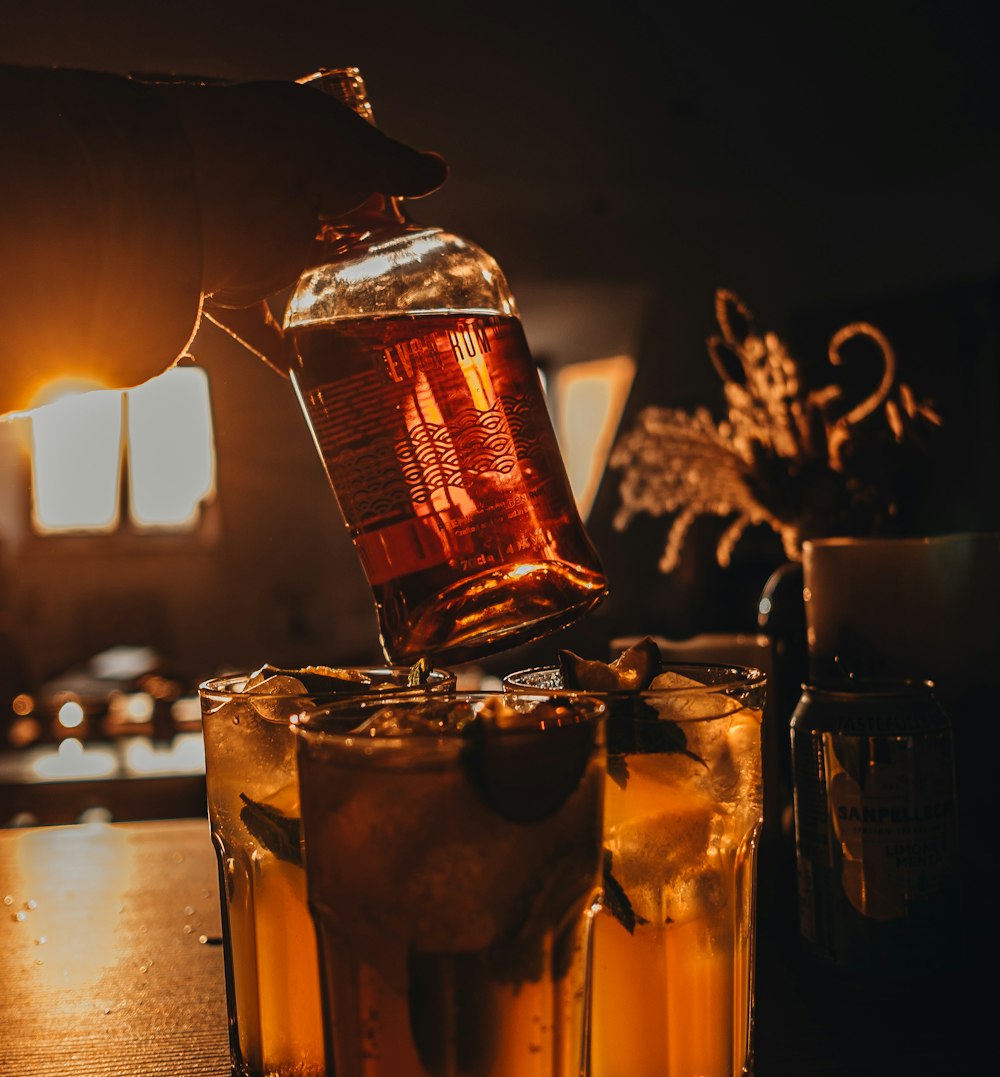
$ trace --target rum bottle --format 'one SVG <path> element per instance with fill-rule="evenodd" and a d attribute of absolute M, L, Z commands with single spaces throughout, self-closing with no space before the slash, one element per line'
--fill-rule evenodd
<path fill-rule="evenodd" d="M 508 284 L 494 259 L 473 243 L 438 228 L 413 224 L 399 200 L 376 196 L 344 219 L 325 221 L 321 233 L 325 261 L 303 273 L 290 299 L 285 319 L 290 375 L 375 598 L 383 651 L 394 664 L 432 655 L 436 661 L 460 661 L 527 642 L 573 622 L 604 598 L 607 580 L 580 518 L 550 419 L 541 383 Z M 371 121 L 371 107 L 358 69 L 322 71 L 304 80 L 335 95 Z"/>

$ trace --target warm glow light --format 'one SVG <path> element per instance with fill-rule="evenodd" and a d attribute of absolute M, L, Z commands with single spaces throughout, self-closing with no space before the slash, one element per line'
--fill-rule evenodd
<path fill-rule="evenodd" d="M 140 722 L 146 722 L 152 717 L 153 709 L 153 699 L 146 693 L 133 693 L 126 699 L 124 709 L 129 721 Z"/>
<path fill-rule="evenodd" d="M 99 390 L 60 398 L 31 412 L 32 440 L 33 516 L 36 529 L 43 533 L 68 529 L 110 531 L 118 524 L 121 448 L 121 394 L 115 391 Z"/>
<path fill-rule="evenodd" d="M 153 714 L 154 705 L 152 697 L 146 692 L 125 693 L 121 692 L 112 692 L 108 699 L 108 719 L 115 723 L 124 723 L 141 724 L 149 722 Z"/>
<path fill-rule="evenodd" d="M 586 518 L 593 503 L 635 374 L 635 361 L 629 356 L 619 356 L 595 361 L 567 365 L 558 369 L 552 379 L 556 406 L 556 427 L 569 478 L 581 515 Z"/>
<path fill-rule="evenodd" d="M 32 696 L 25 693 L 21 693 L 15 697 L 12 703 L 12 709 L 14 713 L 20 716 L 30 715 L 34 708 L 34 700 Z"/>
<path fill-rule="evenodd" d="M 126 773 L 142 775 L 171 774 L 175 773 L 202 774 L 205 769 L 204 737 L 199 733 L 176 734 L 169 747 L 155 746 L 149 738 L 134 737 L 125 748 L 124 766 Z"/>
<path fill-rule="evenodd" d="M 61 705 L 58 712 L 58 721 L 60 725 L 67 729 L 77 728 L 82 725 L 85 715 L 83 708 L 78 701 L 70 700 Z"/>
<path fill-rule="evenodd" d="M 514 580 L 527 576 L 535 572 L 544 570 L 546 565 L 538 563 L 522 563 L 513 567 L 507 574 L 508 578 Z"/>
<path fill-rule="evenodd" d="M 111 531 L 118 527 L 121 501 L 120 480 L 123 458 L 127 462 L 130 522 L 138 527 L 190 529 L 198 522 L 200 505 L 215 493 L 215 462 L 208 382 L 203 369 L 179 366 L 137 388 L 124 393 L 61 381 L 45 388 L 30 416 L 35 529 L 42 533 L 77 531 Z M 123 414 L 127 416 L 127 445 L 123 445 Z"/>
<path fill-rule="evenodd" d="M 41 723 L 34 716 L 16 717 L 7 727 L 7 737 L 9 745 L 14 748 L 25 748 L 32 744 L 39 739 L 42 733 Z"/>
<path fill-rule="evenodd" d="M 175 368 L 128 393 L 128 420 L 130 492 L 130 505 L 134 523 L 146 527 L 189 525 L 196 521 L 201 502 L 214 492 L 215 479 L 212 423 L 207 379 L 203 370 L 192 367 Z"/>
<path fill-rule="evenodd" d="M 35 944 L 35 960 L 22 963 L 20 989 L 26 996 L 57 1000 L 59 1019 L 71 1026 L 94 1026 L 107 1006 L 119 1004 L 107 985 L 124 981 L 135 973 L 121 963 L 130 941 L 123 927 L 123 905 L 113 896 L 127 894 L 149 882 L 130 874 L 129 848 L 134 839 L 127 833 L 98 823 L 75 826 L 41 827 L 24 832 L 18 846 L 18 856 L 2 892 L 11 894 L 19 926 Z M 134 866 L 135 873 L 148 868 L 144 864 Z"/>
<path fill-rule="evenodd" d="M 176 725 L 195 725 L 201 723 L 201 712 L 200 701 L 197 696 L 184 696 L 173 702 L 170 709 L 171 717 Z"/>
<path fill-rule="evenodd" d="M 118 764 L 114 754 L 106 749 L 86 749 L 80 741 L 75 738 L 68 738 L 60 744 L 57 751 L 43 754 L 33 763 L 33 770 L 39 777 L 59 779 L 107 777 L 117 769 Z"/>

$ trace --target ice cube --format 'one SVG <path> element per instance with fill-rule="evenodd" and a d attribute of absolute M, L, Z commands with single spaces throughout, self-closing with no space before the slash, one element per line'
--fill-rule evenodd
<path fill-rule="evenodd" d="M 741 708 L 740 702 L 722 692 L 712 691 L 705 684 L 668 670 L 652 679 L 649 692 L 662 691 L 662 695 L 649 701 L 660 713 L 660 717 L 681 721 L 688 721 L 692 719 L 714 719 L 733 714 Z"/>
<path fill-rule="evenodd" d="M 501 930 L 500 918 L 515 901 L 523 885 L 522 838 L 509 824 L 505 827 L 464 789 L 464 780 L 458 767 L 448 770 L 398 772 L 390 783 L 366 768 L 346 768 L 336 783 L 339 801 L 347 786 L 352 795 L 344 802 L 313 807 L 313 815 L 321 817 L 315 871 L 322 882 L 326 914 L 345 938 L 392 982 L 405 987 L 405 956 L 412 947 L 425 952 L 469 952 L 487 947 Z M 322 795 L 329 800 L 334 790 L 326 787 Z"/>
<path fill-rule="evenodd" d="M 475 719 L 475 711 L 469 703 L 441 700 L 417 705 L 411 704 L 398 705 L 388 704 L 376 711 L 361 724 L 356 732 L 376 737 L 392 737 L 422 735 L 455 735 Z"/>
<path fill-rule="evenodd" d="M 698 688 L 705 687 L 704 683 L 680 674 L 674 671 L 664 671 L 652 678 L 649 688 L 650 691 L 685 688 L 689 687 Z"/>
<path fill-rule="evenodd" d="M 296 713 L 302 709 L 302 697 L 306 696 L 306 687 L 302 681 L 287 673 L 274 673 L 271 667 L 265 666 L 248 677 L 239 691 L 243 694 L 259 698 L 250 699 L 250 705 L 259 716 L 270 721 L 288 721 Z"/>
<path fill-rule="evenodd" d="M 258 698 L 251 701 L 252 708 L 265 720 L 285 722 L 303 709 L 303 700 L 310 701 L 319 695 L 342 693 L 349 695 L 361 694 L 373 686 L 372 678 L 362 670 L 314 665 L 288 670 L 265 664 L 248 676 L 242 686 L 235 690 Z"/>
<path fill-rule="evenodd" d="M 708 769 L 708 780 L 714 797 L 721 803 L 734 808 L 742 801 L 758 799 L 760 792 L 761 773 L 760 716 L 757 712 L 741 708 L 729 716 L 709 722 L 694 722 L 684 727 L 688 737 L 688 748 L 704 761 Z"/>
<path fill-rule="evenodd" d="M 686 806 L 676 805 L 670 810 L 627 820 L 610 829 L 605 844 L 612 857 L 612 873 L 624 890 L 637 916 L 655 925 L 689 920 L 712 911 L 725 896 L 725 883 L 720 874 L 721 865 L 715 851 L 720 828 L 716 814 L 708 802 L 692 800 Z"/>
<path fill-rule="evenodd" d="M 666 922 L 681 924 L 700 919 L 707 919 L 726 907 L 728 892 L 732 884 L 727 878 L 725 864 L 718 855 L 710 851 L 707 856 L 689 865 L 666 882 L 662 896 L 662 908 Z"/>

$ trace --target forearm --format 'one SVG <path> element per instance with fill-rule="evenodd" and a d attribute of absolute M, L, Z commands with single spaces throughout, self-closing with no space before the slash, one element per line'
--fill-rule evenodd
<path fill-rule="evenodd" d="M 94 379 L 119 388 L 139 384 L 170 366 L 182 354 L 196 327 L 201 298 L 202 244 L 193 158 L 184 131 L 153 90 L 127 78 L 90 72 L 0 67 L 0 111 L 3 149 L 0 171 L 0 414 L 27 407 L 38 387 L 58 376 Z"/>

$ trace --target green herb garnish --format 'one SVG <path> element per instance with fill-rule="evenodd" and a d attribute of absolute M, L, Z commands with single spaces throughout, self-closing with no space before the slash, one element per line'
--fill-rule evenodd
<path fill-rule="evenodd" d="M 650 921 L 635 912 L 625 890 L 614 876 L 612 868 L 612 852 L 605 848 L 603 868 L 603 891 L 601 897 L 601 904 L 632 936 L 637 925 L 645 925 Z"/>
<path fill-rule="evenodd" d="M 412 1040 L 423 1068 L 432 1077 L 451 1077 L 456 1074 L 484 1077 L 492 1070 L 498 1048 L 498 1005 L 485 951 L 469 953 L 408 954 L 408 1007 Z"/>
<path fill-rule="evenodd" d="M 347 692 L 358 694 L 371 684 L 371 677 L 359 670 L 317 665 L 302 667 L 298 669 L 284 669 L 267 663 L 248 678 L 248 684 L 253 684 L 258 688 L 261 683 L 272 677 L 280 676 L 293 678 L 302 684 L 307 694 L 313 694 Z"/>
<path fill-rule="evenodd" d="M 574 705 L 555 698 L 539 702 L 531 713 L 536 722 L 547 717 L 552 725 L 542 734 L 531 726 L 504 728 L 502 717 L 485 708 L 461 730 L 465 741 L 460 751 L 460 760 L 468 781 L 491 810 L 508 821 L 524 825 L 536 823 L 555 814 L 578 788 L 592 756 L 597 729 Z"/>
<path fill-rule="evenodd" d="M 629 777 L 629 771 L 627 761 L 624 754 L 613 754 L 609 751 L 607 756 L 606 769 L 607 776 L 621 789 L 625 790 Z"/>
<path fill-rule="evenodd" d="M 661 655 L 657 643 L 648 636 L 624 650 L 612 663 L 584 659 L 568 650 L 559 651 L 559 665 L 564 687 L 604 694 L 608 696 L 607 743 L 607 774 L 618 787 L 625 790 L 630 775 L 625 756 L 636 753 L 685 754 L 701 763 L 699 758 L 688 751 L 686 734 L 678 723 L 662 716 L 640 693 L 652 689 L 652 682 L 663 670 Z"/>
<path fill-rule="evenodd" d="M 240 812 L 241 820 L 254 839 L 279 859 L 303 867 L 301 848 L 301 823 L 299 818 L 290 816 L 269 805 L 254 800 L 241 792 L 240 797 L 244 804 Z"/>
<path fill-rule="evenodd" d="M 409 671 L 407 679 L 407 687 L 420 687 L 426 684 L 429 678 L 431 671 L 431 665 L 425 657 L 421 657 L 414 664 Z"/>

